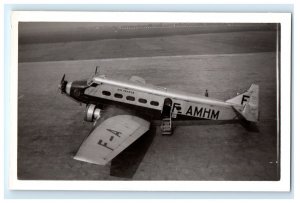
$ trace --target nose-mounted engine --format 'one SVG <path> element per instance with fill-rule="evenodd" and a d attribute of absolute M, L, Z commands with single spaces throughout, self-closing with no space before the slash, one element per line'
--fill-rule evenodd
<path fill-rule="evenodd" d="M 97 108 L 97 106 L 93 104 L 88 104 L 86 109 L 85 116 L 84 120 L 89 122 L 93 122 L 100 118 L 101 116 L 101 109 L 99 108 Z"/>
<path fill-rule="evenodd" d="M 65 74 L 64 74 L 58 87 L 61 92 L 61 94 L 66 94 L 70 95 L 71 88 L 72 84 L 72 82 L 69 82 L 65 80 Z"/>

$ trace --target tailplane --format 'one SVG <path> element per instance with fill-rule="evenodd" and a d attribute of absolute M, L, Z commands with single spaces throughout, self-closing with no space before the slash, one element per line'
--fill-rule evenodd
<path fill-rule="evenodd" d="M 251 86 L 246 92 L 226 101 L 226 102 L 231 103 L 233 108 L 239 116 L 240 116 L 246 120 L 252 122 L 257 122 L 259 118 L 259 86 L 255 84 L 252 84 Z"/>

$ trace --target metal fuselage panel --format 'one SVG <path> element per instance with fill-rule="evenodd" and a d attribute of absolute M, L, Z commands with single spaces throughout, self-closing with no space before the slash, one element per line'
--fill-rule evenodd
<path fill-rule="evenodd" d="M 171 98 L 176 99 L 193 102 L 200 103 L 222 106 L 232 106 L 229 103 L 219 100 L 206 97 L 202 97 L 198 95 L 170 89 L 162 87 L 150 85 L 151 84 L 140 84 L 129 81 L 124 81 L 107 78 L 104 76 L 93 77 L 93 82 L 97 84 L 105 84 L 124 88 L 125 89 L 133 90 L 150 94 L 162 96 L 166 98 Z"/>
<path fill-rule="evenodd" d="M 137 106 L 149 108 L 157 110 L 161 110 L 163 106 L 163 104 L 164 98 L 158 95 L 155 95 L 137 91 L 123 88 L 121 87 L 104 84 L 102 84 L 95 87 L 90 87 L 85 90 L 85 94 L 87 95 L 109 100 L 122 103 L 131 104 Z M 159 104 L 156 106 L 149 104 L 152 102 L 156 102 Z M 142 98 L 143 99 L 147 100 L 146 101 L 145 103 L 140 102 Z M 109 95 L 104 92 L 110 93 Z"/>
<path fill-rule="evenodd" d="M 99 101 L 110 101 L 120 105 L 124 104 L 128 107 L 135 108 L 149 112 L 152 109 L 154 114 L 160 114 L 163 108 L 165 99 L 169 97 L 172 101 L 172 105 L 171 110 L 176 117 L 172 119 L 198 119 L 221 120 L 231 120 L 236 118 L 236 114 L 233 110 L 231 105 L 223 101 L 215 100 L 208 98 L 198 97 L 195 95 L 171 91 L 165 88 L 155 87 L 139 84 L 124 83 L 108 79 L 104 79 L 100 81 L 97 81 L 97 84 L 86 88 L 84 94 L 90 97 L 99 98 Z"/>

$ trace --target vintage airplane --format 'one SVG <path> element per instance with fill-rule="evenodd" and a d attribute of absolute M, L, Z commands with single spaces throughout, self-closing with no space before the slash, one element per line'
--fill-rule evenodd
<path fill-rule="evenodd" d="M 259 117 L 259 86 L 253 83 L 248 91 L 226 101 L 219 100 L 179 91 L 147 84 L 144 79 L 134 76 L 125 81 L 113 79 L 97 73 L 97 67 L 96 72 L 90 79 L 79 81 L 67 82 L 64 75 L 59 86 L 61 92 L 81 103 L 87 104 L 86 109 L 85 121 L 94 122 L 94 126 L 89 136 L 85 139 L 73 159 L 101 165 L 105 165 L 135 141 L 149 130 L 151 122 L 160 120 L 162 133 L 164 135 L 172 135 L 172 122 L 177 120 L 197 120 L 201 119 L 214 120 L 233 120 L 240 119 L 249 122 L 257 122 Z"/>

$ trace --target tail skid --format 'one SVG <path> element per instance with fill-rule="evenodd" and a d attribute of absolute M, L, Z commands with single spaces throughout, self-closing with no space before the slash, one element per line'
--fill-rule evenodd
<path fill-rule="evenodd" d="M 250 88 L 246 92 L 226 101 L 226 102 L 231 103 L 233 108 L 237 114 L 246 120 L 252 122 L 257 122 L 259 119 L 259 86 L 255 84 L 252 84 Z"/>

